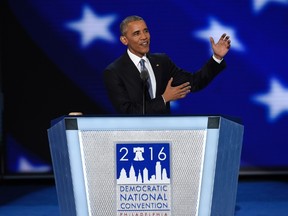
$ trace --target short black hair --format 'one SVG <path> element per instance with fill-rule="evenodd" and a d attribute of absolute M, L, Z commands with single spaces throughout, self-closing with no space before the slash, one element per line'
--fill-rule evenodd
<path fill-rule="evenodd" d="M 120 32 L 123 37 L 126 33 L 127 29 L 127 25 L 131 22 L 135 21 L 139 21 L 143 20 L 143 21 L 145 20 L 141 17 L 136 15 L 131 15 L 133 16 L 129 16 L 124 19 L 120 24 Z"/>

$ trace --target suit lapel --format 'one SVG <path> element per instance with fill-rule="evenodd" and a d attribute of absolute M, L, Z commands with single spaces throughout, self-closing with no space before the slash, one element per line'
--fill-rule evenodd
<path fill-rule="evenodd" d="M 141 79 L 140 74 L 138 70 L 138 69 L 130 58 L 127 52 L 123 55 L 123 57 L 122 61 L 125 66 L 122 68 L 126 68 L 125 69 L 124 73 L 127 75 L 127 79 L 132 80 L 137 80 L 137 82 L 141 82 Z"/>

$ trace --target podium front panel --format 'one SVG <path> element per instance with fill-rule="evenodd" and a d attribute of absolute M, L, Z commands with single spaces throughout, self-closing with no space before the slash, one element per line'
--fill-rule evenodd
<path fill-rule="evenodd" d="M 168 214 L 172 209 L 173 215 L 195 215 L 197 211 L 199 192 L 199 183 L 201 179 L 201 175 L 203 163 L 203 149 L 205 145 L 206 130 L 188 131 L 181 131 L 82 131 L 79 133 L 81 138 L 81 148 L 83 152 L 84 163 L 83 167 L 87 184 L 87 188 L 91 212 L 96 212 L 91 215 L 114 215 L 117 210 L 117 206 L 115 193 L 116 183 L 116 163 L 115 159 L 116 149 L 115 147 L 116 143 L 139 143 L 170 143 L 171 153 L 171 159 L 172 169 L 170 169 L 171 183 L 171 195 L 169 200 L 169 211 L 165 212 Z M 163 213 L 163 208 L 158 211 L 154 208 L 148 210 L 158 213 Z M 101 197 L 93 196 L 93 194 L 101 194 Z M 134 214 L 140 210 L 135 209 Z M 119 216 L 122 211 L 119 211 L 118 214 Z M 173 208 L 171 205 L 172 198 Z M 98 156 L 97 152 L 101 153 Z"/>
<path fill-rule="evenodd" d="M 66 203 L 75 202 L 75 215 L 84 216 L 107 216 L 115 215 L 119 216 L 152 215 L 166 216 L 173 215 L 218 215 L 223 212 L 229 214 L 234 211 L 234 207 L 220 206 L 215 205 L 214 193 L 218 184 L 214 181 L 226 171 L 220 169 L 215 173 L 217 163 L 227 163 L 227 161 L 217 161 L 219 154 L 219 134 L 222 117 L 186 117 L 98 117 L 80 117 L 76 118 L 68 117 L 63 120 L 66 127 L 65 132 L 71 172 L 71 177 L 64 179 L 60 175 L 56 176 L 56 184 L 59 201 L 64 204 L 60 208 L 62 215 L 72 214 Z M 48 130 L 52 156 L 53 164 L 59 164 L 59 148 L 57 154 L 55 147 L 57 138 L 56 134 L 60 134 L 57 124 Z M 231 198 L 229 202 L 233 205 L 237 182 L 233 181 L 231 187 L 234 191 L 223 194 L 223 199 Z M 72 184 L 74 196 L 66 197 L 63 193 L 62 184 Z M 237 157 L 233 158 L 237 167 L 230 170 L 230 175 L 238 175 L 240 156 L 238 147 Z M 238 138 L 232 142 L 236 146 L 241 146 L 242 133 L 238 133 Z M 212 206 L 215 213 L 211 212 Z M 231 123 L 235 128 L 235 122 Z"/>

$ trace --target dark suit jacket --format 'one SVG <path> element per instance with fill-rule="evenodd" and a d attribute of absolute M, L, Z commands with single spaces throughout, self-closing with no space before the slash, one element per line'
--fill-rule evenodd
<path fill-rule="evenodd" d="M 147 56 L 153 69 L 156 80 L 156 96 L 154 99 L 146 98 L 146 114 L 170 114 L 170 104 L 169 102 L 165 104 L 161 95 L 164 93 L 167 84 L 170 78 L 173 77 L 173 81 L 172 85 L 175 86 L 179 85 L 185 82 L 190 82 L 191 86 L 191 92 L 197 91 L 208 85 L 213 79 L 217 75 L 225 68 L 226 64 L 224 60 L 219 64 L 211 57 L 208 61 L 200 70 L 195 73 L 191 73 L 183 70 L 175 65 L 166 54 L 148 54 Z M 104 80 L 109 97 L 117 112 L 121 114 L 135 114 L 139 115 L 143 113 L 143 94 L 142 81 L 140 77 L 140 73 L 130 58 L 127 52 L 125 53 L 108 66 L 107 67 L 104 72 Z"/>

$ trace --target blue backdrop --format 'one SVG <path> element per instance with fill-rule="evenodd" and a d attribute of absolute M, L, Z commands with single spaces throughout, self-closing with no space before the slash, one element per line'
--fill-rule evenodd
<path fill-rule="evenodd" d="M 209 35 L 217 41 L 223 32 L 231 36 L 231 48 L 226 58 L 227 68 L 206 88 L 172 104 L 173 114 L 220 114 L 240 117 L 245 127 L 241 166 L 242 170 L 249 169 L 265 170 L 286 169 L 288 165 L 287 151 L 288 147 L 288 69 L 287 65 L 288 35 L 288 0 L 249 0 L 243 1 L 213 0 L 171 0 L 163 1 L 151 0 L 141 1 L 51 0 L 47 1 L 31 0 L 8 0 L 5 8 L 12 13 L 5 13 L 11 20 L 3 21 L 6 34 L 2 39 L 4 45 L 3 58 L 4 93 L 4 119 L 6 109 L 7 116 L 5 133 L 7 172 L 51 172 L 50 158 L 43 151 L 49 152 L 45 130 L 49 127 L 49 120 L 66 114 L 70 111 L 80 111 L 97 114 L 110 114 L 114 112 L 107 97 L 103 84 L 102 75 L 104 68 L 127 49 L 119 42 L 119 24 L 125 16 L 137 14 L 145 19 L 150 30 L 151 38 L 151 52 L 166 52 L 178 66 L 192 72 L 196 71 L 211 55 Z M 41 118 L 46 121 L 40 133 L 42 137 L 37 140 L 28 134 L 35 134 L 39 128 Z M 38 101 L 34 113 L 26 107 L 32 99 Z M 18 122 L 25 115 L 22 109 L 26 109 L 30 116 Z M 27 86 L 21 83 L 34 83 L 28 93 Z M 13 117 L 17 122 L 8 121 Z M 22 131 L 22 136 L 16 134 Z M 36 96 L 37 92 L 41 97 Z"/>

